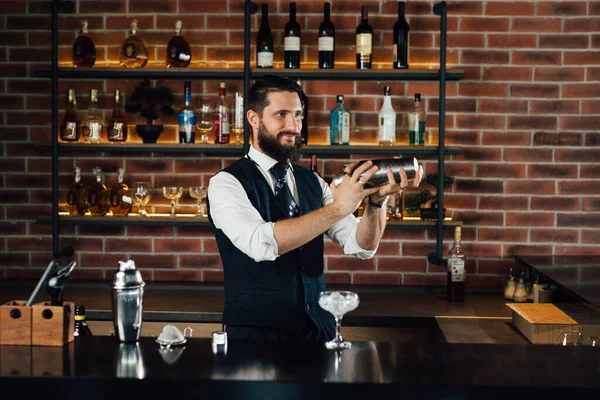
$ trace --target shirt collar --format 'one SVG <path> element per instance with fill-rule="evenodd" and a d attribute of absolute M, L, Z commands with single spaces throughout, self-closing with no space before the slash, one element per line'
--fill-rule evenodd
<path fill-rule="evenodd" d="M 274 159 L 262 152 L 257 149 L 252 145 L 251 145 L 248 153 L 248 157 L 259 165 L 259 167 L 265 171 L 269 171 L 278 161 Z M 288 161 L 289 166 L 290 164 L 290 168 L 293 172 L 293 165 Z"/>

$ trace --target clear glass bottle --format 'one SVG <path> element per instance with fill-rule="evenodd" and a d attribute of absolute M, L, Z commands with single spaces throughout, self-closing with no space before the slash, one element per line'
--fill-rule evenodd
<path fill-rule="evenodd" d="M 216 107 L 213 123 L 214 144 L 229 144 L 230 140 L 230 108 L 226 100 L 226 83 L 221 81 L 219 91 L 219 100 Z"/>
<path fill-rule="evenodd" d="M 147 45 L 141 37 L 137 35 L 137 19 L 131 22 L 131 29 L 127 37 L 121 46 L 119 54 L 120 66 L 127 68 L 140 68 L 145 66 L 148 61 L 148 50 Z"/>
<path fill-rule="evenodd" d="M 132 195 L 128 185 L 124 181 L 124 169 L 119 167 L 117 175 L 117 182 L 111 191 L 109 199 L 110 203 L 110 210 L 113 216 L 127 216 L 131 212 L 133 204 Z"/>
<path fill-rule="evenodd" d="M 344 95 L 337 95 L 337 103 L 330 113 L 330 145 L 349 145 L 350 116 L 350 112 L 344 105 Z"/>
<path fill-rule="evenodd" d="M 82 138 L 84 142 L 91 143 L 99 143 L 102 141 L 103 121 L 102 117 L 98 109 L 97 89 L 91 89 L 90 94 L 90 102 L 88 112 L 86 117 L 82 124 Z"/>
<path fill-rule="evenodd" d="M 76 109 L 76 102 L 75 93 L 74 89 L 68 89 L 68 104 L 60 126 L 60 137 L 61 141 L 68 142 L 77 142 L 80 137 L 80 124 L 77 118 Z"/>
<path fill-rule="evenodd" d="M 447 301 L 465 301 L 465 295 L 466 267 L 465 269 L 466 257 L 461 248 L 461 227 L 455 227 L 454 238 L 454 242 L 452 247 L 448 253 L 447 268 L 448 266 L 447 277 Z"/>
<path fill-rule="evenodd" d="M 185 38 L 181 35 L 182 21 L 178 20 L 175 26 L 175 34 L 169 41 L 167 45 L 167 49 L 166 64 L 167 68 L 186 68 L 190 63 L 192 58 L 191 47 Z"/>
<path fill-rule="evenodd" d="M 128 131 L 128 127 L 126 122 L 122 113 L 122 101 L 120 89 L 116 89 L 114 93 L 114 105 L 113 112 L 108 124 L 107 129 L 107 137 L 109 141 L 114 142 L 124 143 L 127 141 Z"/>
<path fill-rule="evenodd" d="M 426 124 L 426 116 L 420 93 L 415 93 L 414 98 L 413 109 L 408 115 L 409 144 L 410 145 L 424 145 Z"/>
<path fill-rule="evenodd" d="M 257 54 L 256 59 L 256 64 L 257 68 L 273 68 L 274 52 L 273 38 L 268 19 L 268 3 L 262 3 L 262 13 L 261 24 L 258 33 L 256 43 L 256 50 Z"/>
<path fill-rule="evenodd" d="M 284 60 L 285 68 L 290 68 L 295 69 L 300 68 L 301 60 L 301 28 L 296 19 L 296 3 L 292 1 L 289 5 L 290 18 L 284 29 Z"/>
<path fill-rule="evenodd" d="M 178 116 L 179 124 L 179 142 L 183 144 L 191 144 L 195 143 L 196 115 L 191 105 L 191 81 L 184 81 L 184 105 L 180 110 Z"/>
<path fill-rule="evenodd" d="M 398 18 L 393 27 L 393 69 L 408 69 L 409 67 L 408 51 L 409 45 L 409 34 L 410 28 L 405 17 L 405 1 L 398 1 Z"/>
<path fill-rule="evenodd" d="M 87 210 L 87 192 L 84 186 L 81 182 L 81 171 L 79 167 L 74 168 L 74 181 L 71 185 L 69 189 L 66 200 L 66 210 L 70 216 L 83 216 Z"/>
<path fill-rule="evenodd" d="M 86 320 L 85 307 L 82 305 L 75 305 L 75 309 L 74 318 L 75 321 L 74 326 L 74 336 L 92 336 L 92 333 L 88 325 Z"/>
<path fill-rule="evenodd" d="M 233 120 L 231 124 L 231 131 L 235 136 L 235 143 L 238 144 L 242 143 L 243 139 L 244 129 L 244 123 L 245 119 L 244 112 L 244 99 L 242 93 L 236 92 L 235 95 L 235 105 L 234 116 Z"/>
<path fill-rule="evenodd" d="M 74 67 L 91 67 L 94 65 L 96 58 L 96 51 L 94 42 L 88 35 L 88 21 L 82 19 L 79 34 L 73 45 L 72 52 L 72 62 Z"/>
<path fill-rule="evenodd" d="M 355 32 L 356 36 L 356 69 L 372 69 L 372 51 L 373 47 L 372 44 L 373 30 L 368 21 L 368 10 L 367 6 L 362 6 L 361 11 L 361 22 L 357 27 Z"/>
<path fill-rule="evenodd" d="M 395 144 L 396 128 L 396 114 L 393 108 L 391 100 L 391 88 L 387 85 L 384 89 L 384 95 L 383 104 L 379 114 L 379 132 L 378 130 L 379 145 L 386 146 L 392 146 Z"/>
<path fill-rule="evenodd" d="M 94 167 L 93 171 L 96 181 L 89 186 L 88 193 L 87 203 L 89 212 L 93 216 L 105 216 L 109 210 L 110 205 L 109 198 L 109 190 L 103 182 L 102 167 Z"/>

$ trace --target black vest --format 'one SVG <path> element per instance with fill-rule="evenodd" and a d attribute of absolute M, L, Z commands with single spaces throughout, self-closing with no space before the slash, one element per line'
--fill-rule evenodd
<path fill-rule="evenodd" d="M 256 262 L 235 247 L 223 232 L 215 227 L 211 219 L 224 270 L 225 290 L 225 304 L 222 322 L 227 325 L 246 325 L 270 328 L 290 333 L 298 333 L 306 321 L 307 314 L 319 329 L 331 324 L 332 316 L 318 306 L 318 297 L 320 292 L 325 290 L 323 270 L 323 254 L 324 250 L 323 235 L 319 236 L 306 244 L 271 261 Z M 272 222 L 287 218 L 286 214 L 275 198 L 274 193 L 254 162 L 247 158 L 243 158 L 223 170 L 234 176 L 242 185 L 252 204 L 259 212 L 265 221 Z M 321 187 L 313 172 L 294 164 L 293 169 L 298 191 L 300 216 L 323 206 L 323 196 Z"/>

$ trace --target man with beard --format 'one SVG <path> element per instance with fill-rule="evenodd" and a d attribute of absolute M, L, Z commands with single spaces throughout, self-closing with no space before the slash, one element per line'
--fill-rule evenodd
<path fill-rule="evenodd" d="M 343 247 L 344 253 L 363 259 L 373 258 L 385 228 L 387 196 L 412 184 L 417 187 L 422 176 L 422 167 L 412 183 L 401 170 L 401 183 L 395 182 L 392 172 L 388 172 L 389 183 L 383 187 L 366 189 L 363 185 L 378 169 L 369 161 L 361 165 L 351 164 L 344 170 L 347 174 L 338 186 L 329 187 L 323 179 L 309 170 L 294 163 L 300 158 L 302 117 L 303 112 L 300 97 L 303 89 L 291 79 L 273 76 L 264 76 L 256 81 L 249 91 L 247 119 L 252 128 L 253 142 L 247 155 L 213 176 L 210 181 L 208 191 L 209 217 L 213 226 L 224 269 L 225 301 L 223 320 L 229 338 L 279 340 L 283 339 L 328 340 L 333 339 L 335 327 L 332 316 L 318 306 L 318 294 L 325 289 L 323 270 L 324 234 Z M 368 200 L 362 219 L 355 218 L 352 213 L 367 195 Z"/>

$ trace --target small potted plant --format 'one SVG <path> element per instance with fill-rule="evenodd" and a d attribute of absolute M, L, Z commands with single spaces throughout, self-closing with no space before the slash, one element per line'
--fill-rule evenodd
<path fill-rule="evenodd" d="M 144 143 L 155 143 L 163 130 L 163 125 L 154 125 L 153 121 L 163 115 L 173 115 L 175 112 L 173 105 L 175 101 L 175 97 L 171 89 L 164 86 L 152 87 L 149 80 L 146 79 L 137 86 L 129 96 L 125 108 L 126 112 L 132 114 L 139 113 L 141 117 L 145 118 L 147 123 L 143 125 L 136 125 L 136 131 L 142 139 Z"/>
<path fill-rule="evenodd" d="M 420 212 L 421 219 L 437 219 L 437 196 L 427 189 L 425 189 L 404 201 L 404 209 L 410 216 Z M 426 175 L 424 182 L 437 189 L 438 181 L 438 173 L 432 174 L 431 173 Z M 454 182 L 454 177 L 450 176 L 444 176 L 444 183 L 443 185 L 444 189 L 451 187 Z M 445 208 L 442 214 L 445 215 Z"/>

